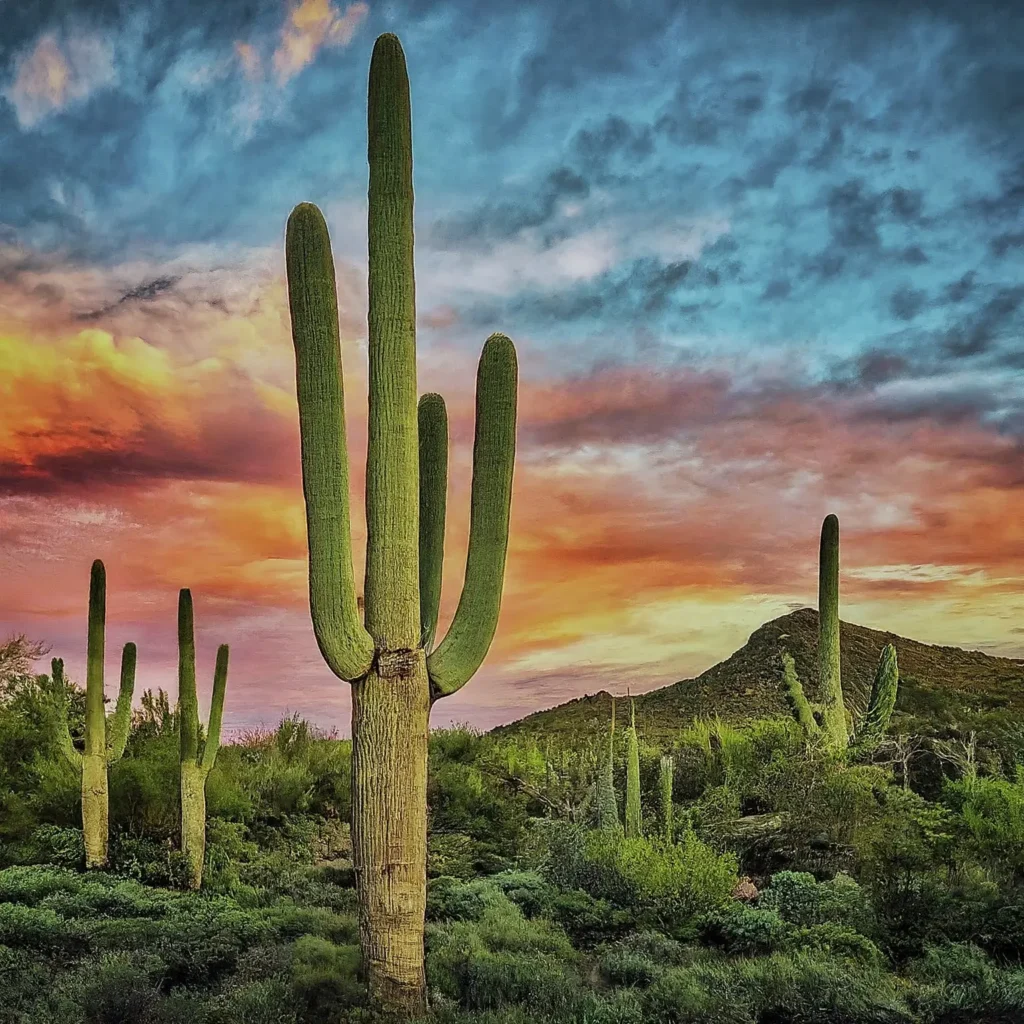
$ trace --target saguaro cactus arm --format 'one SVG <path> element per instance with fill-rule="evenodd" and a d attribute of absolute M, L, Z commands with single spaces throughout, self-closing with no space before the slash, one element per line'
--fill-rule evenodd
<path fill-rule="evenodd" d="M 114 763 L 122 757 L 130 731 L 131 721 L 131 708 L 136 674 L 137 650 L 135 643 L 125 643 L 122 653 L 120 679 L 118 696 L 115 711 L 108 721 L 107 728 L 107 763 Z"/>
<path fill-rule="evenodd" d="M 810 737 L 818 735 L 820 730 L 795 669 L 795 663 L 789 652 L 782 652 L 784 694 L 795 719 L 803 730 L 806 736 Z"/>
<path fill-rule="evenodd" d="M 208 772 L 213 768 L 219 748 L 225 696 L 229 654 L 229 645 L 221 645 L 218 649 L 216 662 L 210 715 L 206 738 L 204 743 L 201 764 L 204 771 Z"/>
<path fill-rule="evenodd" d="M 286 258 L 289 299 L 296 364 L 303 487 L 309 551 L 309 588 L 311 617 L 318 646 L 328 666 L 341 679 L 350 681 L 365 675 L 373 661 L 374 642 L 363 625 L 356 600 L 351 543 L 349 479 L 335 273 L 328 229 L 321 213 L 312 203 L 301 203 L 289 215 L 286 234 Z"/>
<path fill-rule="evenodd" d="M 447 696 L 457 691 L 471 678 L 485 658 L 497 626 L 507 549 L 516 439 L 517 367 L 515 347 L 505 335 L 494 333 L 486 341 L 478 366 L 470 534 L 464 585 L 455 615 L 445 638 L 428 659 L 427 665 L 435 697 Z"/>
<path fill-rule="evenodd" d="M 896 702 L 898 687 L 898 668 L 896 648 L 889 642 L 882 650 L 874 679 L 867 710 L 856 737 L 856 743 L 860 748 L 879 744 L 887 728 Z"/>
<path fill-rule="evenodd" d="M 419 574 L 422 645 L 428 651 L 432 648 L 437 627 L 441 593 L 446 507 L 448 451 L 448 423 L 444 399 L 439 394 L 425 394 L 419 399 L 418 414 L 419 477 Z"/>
<path fill-rule="evenodd" d="M 639 749 L 635 723 L 635 706 L 631 700 L 631 722 L 627 734 L 627 765 L 625 815 L 625 832 L 627 837 L 640 837 L 642 830 L 642 817 L 640 787 Z"/>
<path fill-rule="evenodd" d="M 60 710 L 57 739 L 60 745 L 61 753 L 72 767 L 80 771 L 82 767 L 82 753 L 75 748 L 70 731 L 63 659 L 51 659 L 51 676 L 58 692 L 62 705 Z"/>

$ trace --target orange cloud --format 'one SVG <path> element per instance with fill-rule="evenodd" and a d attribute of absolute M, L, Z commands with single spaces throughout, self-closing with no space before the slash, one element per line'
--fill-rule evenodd
<path fill-rule="evenodd" d="M 106 41 L 94 35 L 76 35 L 61 43 L 53 33 L 47 33 L 39 38 L 34 47 L 17 60 L 14 80 L 6 92 L 22 127 L 31 127 L 47 116 L 87 97 L 95 91 L 114 82 L 116 78 L 112 49 Z"/>

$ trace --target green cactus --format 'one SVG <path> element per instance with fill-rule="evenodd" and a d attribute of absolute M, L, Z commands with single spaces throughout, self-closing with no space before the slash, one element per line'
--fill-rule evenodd
<path fill-rule="evenodd" d="M 371 996 L 380 1007 L 417 1015 L 425 1010 L 424 949 L 427 731 L 431 702 L 461 689 L 483 662 L 496 629 L 506 557 L 515 445 L 517 380 L 516 351 L 507 336 L 493 333 L 484 345 L 478 368 L 469 547 L 463 591 L 446 637 L 434 648 L 439 603 L 447 468 L 447 427 L 442 398 L 425 394 L 417 406 L 411 121 L 408 75 L 401 45 L 393 34 L 377 38 L 370 65 L 368 97 L 369 407 L 365 506 L 367 529 L 363 619 L 358 612 L 351 547 L 347 454 L 335 274 L 327 225 L 317 207 L 303 202 L 288 217 L 286 263 L 297 378 L 303 483 L 307 522 L 311 619 L 319 648 L 334 674 L 352 684 L 353 775 L 352 842 L 360 915 L 360 943 Z"/>
<path fill-rule="evenodd" d="M 820 540 L 818 607 L 819 615 L 819 630 L 818 653 L 819 681 L 818 699 L 822 709 L 822 729 L 829 749 L 843 750 L 848 746 L 849 738 L 841 681 L 840 663 L 839 574 L 839 521 L 835 515 L 830 514 L 823 521 Z"/>
<path fill-rule="evenodd" d="M 615 720 L 615 699 L 613 695 L 611 722 L 607 752 L 602 761 L 597 781 L 596 806 L 596 824 L 598 828 L 607 831 L 621 831 L 621 825 L 614 782 L 614 742 Z"/>
<path fill-rule="evenodd" d="M 673 758 L 669 755 L 662 755 L 659 764 L 659 787 L 661 820 L 664 838 L 667 843 L 672 843 L 674 836 L 673 805 L 673 785 L 674 763 Z"/>
<path fill-rule="evenodd" d="M 179 592 L 178 613 L 178 682 L 179 690 L 178 705 L 180 758 L 181 846 L 188 868 L 188 887 L 197 890 L 201 887 L 205 854 L 206 806 L 206 780 L 215 763 L 219 747 L 226 686 L 229 651 L 228 645 L 220 645 L 217 653 L 209 724 L 204 740 L 199 720 L 196 679 L 193 603 L 190 591 L 182 588 Z"/>
<path fill-rule="evenodd" d="M 793 658 L 787 650 L 781 653 L 783 672 L 783 691 L 794 718 L 808 739 L 821 739 L 827 749 L 840 753 L 855 747 L 860 752 L 867 752 L 879 744 L 890 720 L 898 693 L 898 668 L 895 648 L 889 643 L 882 651 L 866 713 L 852 736 L 848 727 L 840 674 L 839 618 L 839 524 L 836 515 L 828 515 L 822 525 L 819 571 L 819 712 L 816 716 L 797 675 Z"/>
<path fill-rule="evenodd" d="M 635 705 L 631 700 L 631 722 L 627 732 L 627 764 L 625 810 L 625 835 L 629 838 L 639 837 L 642 833 L 642 818 L 640 784 L 639 751 L 638 740 L 635 725 Z"/>
<path fill-rule="evenodd" d="M 796 672 L 794 661 L 788 651 L 784 651 L 782 655 L 783 669 L 784 693 L 795 719 L 808 737 L 817 737 L 820 733 L 820 729 Z"/>
<path fill-rule="evenodd" d="M 881 741 L 889 724 L 898 694 L 898 668 L 896 648 L 889 642 L 882 650 L 874 679 L 867 710 L 859 725 L 853 742 L 861 752 L 867 753 L 876 748 Z"/>
<path fill-rule="evenodd" d="M 137 651 L 134 643 L 125 643 L 122 654 L 119 691 L 114 713 L 108 719 L 104 706 L 105 611 L 106 586 L 105 568 L 101 560 L 95 560 L 91 568 L 88 621 L 86 703 L 84 738 L 84 751 L 78 751 L 71 737 L 67 715 L 62 718 L 61 750 L 72 766 L 81 773 L 83 835 L 87 868 L 105 868 L 108 862 L 109 813 L 108 806 L 108 766 L 122 757 L 130 730 L 132 698 L 136 671 Z M 63 661 L 55 658 L 52 663 L 53 680 L 60 692 L 65 688 Z"/>

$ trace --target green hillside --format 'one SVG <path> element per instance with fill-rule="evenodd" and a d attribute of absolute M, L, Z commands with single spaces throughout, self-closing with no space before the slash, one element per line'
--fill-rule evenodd
<path fill-rule="evenodd" d="M 1024 660 L 1001 658 L 959 648 L 927 644 L 843 621 L 840 630 L 843 685 L 847 706 L 856 716 L 863 712 L 881 649 L 888 642 L 895 644 L 899 660 L 901 685 L 893 729 L 908 728 L 927 733 L 940 733 L 952 729 L 1005 729 L 1024 714 Z M 729 722 L 788 715 L 781 688 L 781 652 L 789 650 L 812 701 L 817 692 L 817 611 L 803 608 L 770 621 L 755 630 L 743 647 L 699 676 L 636 696 L 637 726 L 646 740 L 657 744 L 697 718 L 717 715 Z M 612 696 L 603 690 L 532 715 L 497 729 L 495 733 L 561 737 L 588 735 L 608 728 Z"/>

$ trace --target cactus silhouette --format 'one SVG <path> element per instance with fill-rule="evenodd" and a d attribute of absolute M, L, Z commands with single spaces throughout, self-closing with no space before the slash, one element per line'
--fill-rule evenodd
<path fill-rule="evenodd" d="M 625 813 L 625 835 L 630 838 L 639 837 L 642 833 L 642 820 L 638 739 L 635 726 L 635 705 L 631 699 L 631 721 L 627 733 L 627 759 Z"/>
<path fill-rule="evenodd" d="M 134 643 L 125 643 L 122 654 L 119 691 L 114 714 L 108 718 L 104 706 L 104 673 L 106 598 L 106 577 L 103 562 L 97 559 L 91 566 L 88 620 L 86 698 L 83 751 L 77 750 L 72 739 L 66 713 L 62 720 L 61 748 L 66 758 L 81 775 L 83 837 L 87 868 L 104 868 L 108 862 L 109 813 L 108 796 L 108 766 L 122 757 L 130 730 L 132 697 L 135 679 L 137 651 Z M 62 692 L 65 686 L 63 659 L 53 659 L 51 666 L 54 682 Z"/>
<path fill-rule="evenodd" d="M 178 698 L 181 816 L 181 847 L 188 866 L 188 883 L 190 888 L 197 890 L 201 887 L 205 854 L 206 804 L 206 780 L 215 763 L 219 746 L 227 677 L 229 645 L 221 645 L 217 651 L 209 724 L 203 739 L 201 733 L 197 701 L 193 604 L 190 591 L 182 588 L 179 592 L 178 613 Z"/>
<path fill-rule="evenodd" d="M 308 543 L 311 618 L 320 652 L 336 676 L 352 684 L 353 781 L 352 834 L 363 964 L 371 996 L 380 1007 L 417 1015 L 425 1010 L 424 948 L 427 732 L 431 702 L 460 690 L 483 662 L 496 629 L 506 557 L 515 447 L 517 368 L 515 348 L 505 335 L 491 334 L 478 364 L 469 546 L 463 590 L 446 637 L 434 647 L 441 587 L 448 440 L 444 401 L 439 395 L 425 395 L 417 404 L 411 119 L 408 75 L 402 46 L 393 34 L 377 38 L 370 63 L 368 95 L 368 313 L 369 397 L 365 504 L 367 536 L 362 618 L 357 603 L 350 535 L 349 482 L 335 273 L 327 225 L 316 206 L 302 202 L 289 215 L 286 234 L 287 279 L 294 346 Z"/>
<path fill-rule="evenodd" d="M 888 726 L 898 694 L 898 667 L 896 650 L 892 644 L 886 644 L 881 654 L 866 712 L 852 736 L 849 731 L 840 674 L 839 569 L 839 523 L 836 515 L 828 515 L 822 525 L 819 568 L 819 718 L 808 700 L 797 674 L 793 658 L 788 651 L 782 651 L 783 691 L 794 718 L 807 737 L 822 740 L 828 749 L 840 753 L 854 747 L 858 752 L 868 752 L 879 744 Z"/>

